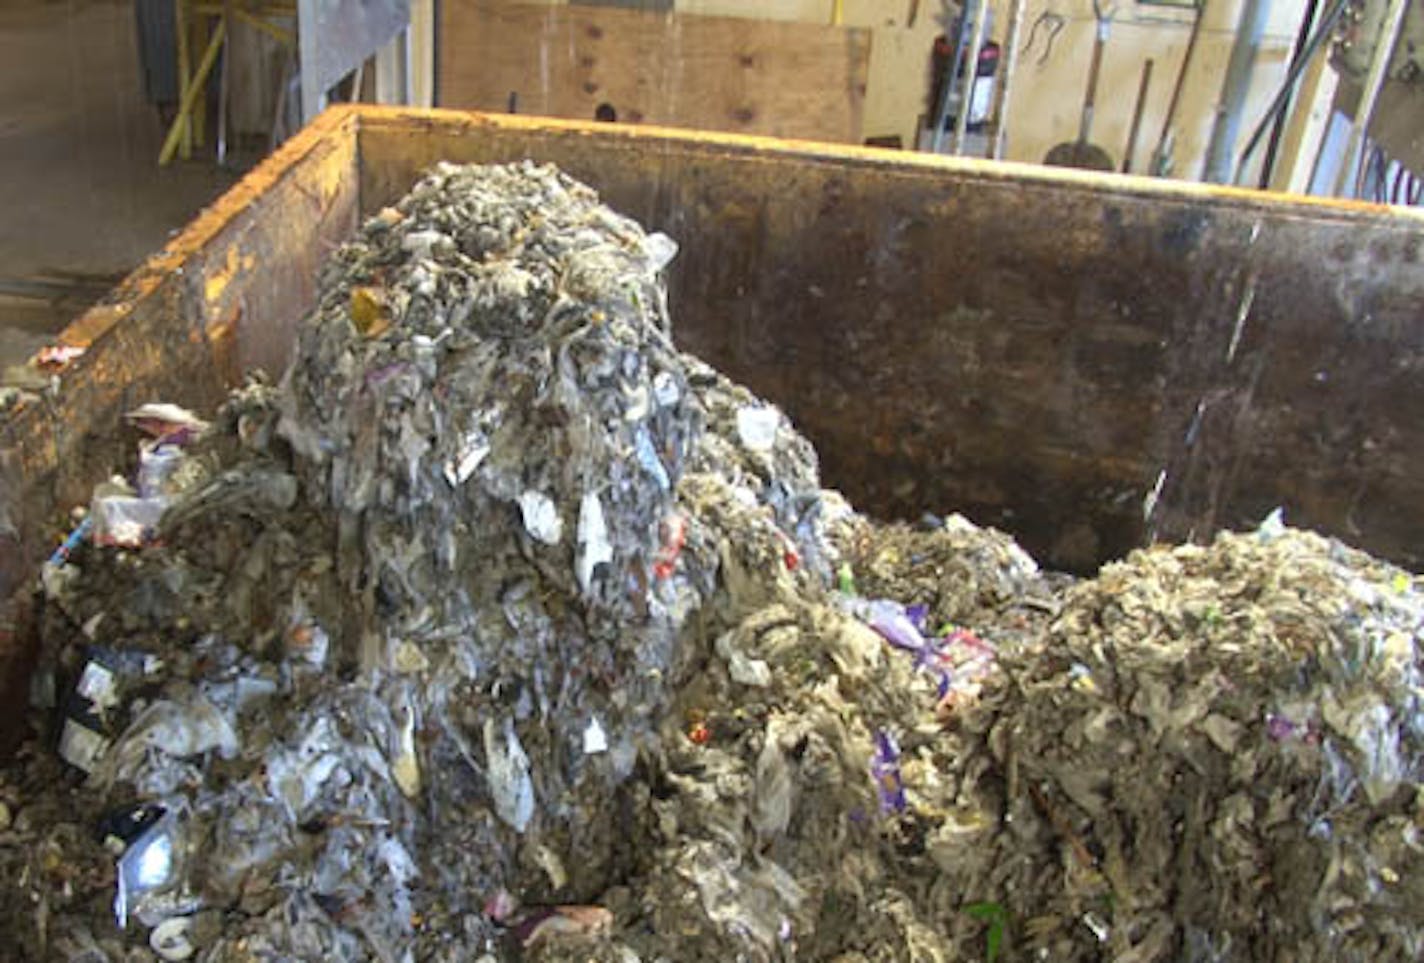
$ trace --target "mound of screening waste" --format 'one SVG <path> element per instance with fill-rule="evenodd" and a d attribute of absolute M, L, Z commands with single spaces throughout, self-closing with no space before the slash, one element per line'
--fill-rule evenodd
<path fill-rule="evenodd" d="M 1413 960 L 1424 954 L 1424 797 L 1420 790 L 1424 730 L 1418 645 L 1424 618 L 1424 594 L 1416 577 L 1312 533 L 1287 529 L 1275 515 L 1252 534 L 1220 534 L 1210 546 L 1140 551 L 1065 592 L 1061 614 L 1034 648 L 1006 654 L 975 702 L 953 718 L 933 764 L 956 781 L 957 816 L 928 828 L 931 851 L 951 889 L 986 894 L 1018 915 L 1023 949 L 1046 959 L 1181 960 Z"/>
<path fill-rule="evenodd" d="M 913 527 L 874 524 L 819 484 L 814 451 L 779 411 L 673 346 L 660 274 L 676 246 L 602 206 L 593 192 L 547 166 L 439 167 L 335 254 L 281 384 L 254 377 L 209 421 L 160 403 L 131 412 L 139 469 L 99 485 L 85 517 L 44 570 L 38 606 L 42 651 L 32 688 L 36 734 L 0 777 L 0 956 L 11 960 L 529 960 L 1384 959 L 1417 957 L 1415 641 L 1419 600 L 1414 578 L 1329 542 L 1277 526 L 1196 548 L 1145 551 L 1083 583 L 1045 574 L 1007 537 L 954 516 Z"/>

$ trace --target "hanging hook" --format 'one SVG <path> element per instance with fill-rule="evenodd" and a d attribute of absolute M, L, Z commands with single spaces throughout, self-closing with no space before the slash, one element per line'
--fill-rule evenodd
<path fill-rule="evenodd" d="M 1051 54 L 1055 41 L 1066 24 L 1066 19 L 1060 15 L 1045 9 L 1038 16 L 1033 23 L 1027 40 L 1022 49 L 1023 53 L 1028 53 L 1035 45 L 1040 27 L 1045 27 L 1045 43 L 1043 51 L 1036 61 L 1036 66 L 1042 66 L 1048 59 Z"/>

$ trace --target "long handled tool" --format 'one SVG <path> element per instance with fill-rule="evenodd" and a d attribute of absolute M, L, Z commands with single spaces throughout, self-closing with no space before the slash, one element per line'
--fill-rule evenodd
<path fill-rule="evenodd" d="M 1103 9 L 1102 0 L 1094 0 L 1096 31 L 1079 133 L 1077 140 L 1058 144 L 1049 151 L 1044 161 L 1046 165 L 1081 168 L 1104 171 L 1114 171 L 1114 164 L 1108 152 L 1098 145 L 1089 142 L 1094 110 L 1096 91 L 1100 74 L 1102 59 L 1111 20 L 1111 11 Z"/>
<path fill-rule="evenodd" d="M 1124 153 L 1122 168 L 1122 173 L 1130 173 L 1135 152 L 1150 85 L 1154 65 L 1154 61 L 1150 58 L 1145 61 L 1138 95 L 1132 119 L 1127 142 Z"/>
<path fill-rule="evenodd" d="M 999 101 L 990 156 L 994 159 L 1003 159 L 1006 144 L 1008 121 L 1013 101 L 1014 84 L 1020 54 L 1019 47 L 1019 38 L 1025 13 L 1026 0 L 1013 0 L 1005 47 L 1006 56 L 1002 80 L 999 86 Z"/>
<path fill-rule="evenodd" d="M 1192 61 L 1205 17 L 1207 0 L 1199 0 L 1190 36 L 1165 117 L 1161 133 L 1149 165 L 1149 173 L 1155 176 L 1169 176 L 1174 166 L 1173 153 L 1175 142 L 1174 125 L 1188 70 Z"/>

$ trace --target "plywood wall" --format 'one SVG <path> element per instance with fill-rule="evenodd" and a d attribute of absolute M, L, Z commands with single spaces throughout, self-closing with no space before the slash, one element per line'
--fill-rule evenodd
<path fill-rule="evenodd" d="M 439 93 L 441 105 L 504 112 L 513 100 L 518 112 L 590 120 L 601 105 L 611 105 L 620 121 L 859 143 L 870 45 L 870 31 L 810 23 L 669 14 L 595 6 L 554 6 L 501 2 L 468 2 L 442 5 Z"/>
<path fill-rule="evenodd" d="M 1144 60 L 1151 57 L 1155 64 L 1134 169 L 1143 170 L 1156 143 L 1190 34 L 1191 11 L 1124 0 L 1119 0 L 1105 55 L 1092 140 L 1106 147 L 1120 167 Z M 944 31 L 949 3 L 938 0 L 842 0 L 843 24 L 870 30 L 870 50 L 865 89 L 862 132 L 865 137 L 899 136 L 905 145 L 914 145 L 925 105 L 933 37 Z M 1046 61 L 1038 62 L 1044 48 L 1043 32 L 1021 58 L 1007 140 L 1007 158 L 1037 163 L 1055 143 L 1076 137 L 1095 25 L 1091 0 L 1028 0 L 1022 40 L 1026 41 L 1033 21 L 1047 10 L 1068 20 Z M 1243 0 L 1207 0 L 1207 17 L 1179 110 L 1175 176 L 1199 179 Z M 1242 143 L 1262 114 L 1283 77 L 1301 12 L 1299 3 L 1274 3 L 1256 65 L 1241 131 Z M 675 0 L 674 9 L 681 14 L 766 21 L 829 24 L 834 0 Z M 1012 0 L 991 0 L 995 15 L 992 38 L 1003 44 Z M 564 6 L 568 0 L 525 0 L 533 5 Z"/>

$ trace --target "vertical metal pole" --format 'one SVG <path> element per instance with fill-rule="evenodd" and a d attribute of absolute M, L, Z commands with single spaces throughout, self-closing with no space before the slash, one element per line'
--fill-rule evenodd
<path fill-rule="evenodd" d="M 191 79 L 191 61 L 189 27 L 186 8 L 188 0 L 174 0 L 175 26 L 177 49 L 177 68 L 179 83 L 179 104 L 183 103 L 187 98 L 188 86 Z M 193 140 L 192 116 L 184 114 L 182 118 L 182 131 L 180 145 L 181 156 L 186 160 L 191 156 Z"/>
<path fill-rule="evenodd" d="M 964 0 L 959 26 L 951 55 L 945 69 L 946 71 L 941 87 L 940 103 L 936 106 L 931 139 L 931 152 L 937 154 L 941 152 L 944 142 L 944 127 L 948 116 L 952 90 L 958 77 L 963 59 L 972 10 L 980 0 Z"/>
<path fill-rule="evenodd" d="M 1364 174 L 1363 150 L 1378 98 L 1402 26 L 1403 18 L 1408 6 L 1408 0 L 1392 0 L 1381 24 L 1366 83 L 1355 112 L 1351 136 L 1337 176 L 1333 195 L 1342 196 L 1348 175 L 1355 174 L 1353 194 L 1358 197 Z"/>
<path fill-rule="evenodd" d="M 959 112 L 957 117 L 951 152 L 957 155 L 962 153 L 970 115 L 973 104 L 973 95 L 978 76 L 978 63 L 988 17 L 988 7 L 987 0 L 981 0 L 976 5 L 976 14 L 971 41 L 965 62 L 963 87 L 961 91 Z"/>
<path fill-rule="evenodd" d="M 1154 61 L 1149 57 L 1144 64 L 1139 90 L 1130 126 L 1121 169 L 1123 173 L 1131 173 L 1134 157 L 1154 65 Z"/>
<path fill-rule="evenodd" d="M 1281 117 L 1300 77 L 1307 69 L 1316 51 L 1332 33 L 1336 22 L 1348 6 L 1348 0 L 1339 0 L 1327 11 L 1306 41 L 1304 47 L 1295 51 L 1287 75 L 1248 141 L 1237 162 L 1234 183 L 1240 183 L 1249 159 L 1270 125 Z M 1268 165 L 1274 162 L 1269 156 L 1264 163 Z"/>
<path fill-rule="evenodd" d="M 231 93 L 232 30 L 235 24 L 232 0 L 224 0 L 222 19 L 226 37 L 221 54 L 222 58 L 220 73 L 216 153 L 216 163 L 220 167 L 225 165 L 227 149 L 227 133 L 229 118 L 229 101 Z"/>
<path fill-rule="evenodd" d="M 1268 189 L 1272 172 L 1292 100 L 1294 83 L 1285 100 L 1276 112 L 1262 165 L 1258 186 L 1262 189 Z M 1306 51 L 1318 11 L 1319 0 L 1307 0 L 1306 9 L 1302 18 L 1290 63 L 1290 74 L 1297 77 L 1308 65 L 1309 57 Z"/>
<path fill-rule="evenodd" d="M 1014 0 L 1005 42 L 1006 52 L 1002 79 L 999 92 L 999 105 L 996 118 L 994 137 L 990 155 L 994 159 L 1003 159 L 1006 145 L 1007 123 L 1011 108 L 1012 86 L 1019 55 L 1019 37 L 1025 12 L 1026 0 Z"/>
<path fill-rule="evenodd" d="M 1232 177 L 1231 162 L 1250 85 L 1252 71 L 1271 6 L 1270 0 L 1244 0 L 1235 42 L 1227 70 L 1205 161 L 1204 178 L 1207 182 L 1225 183 Z"/>
<path fill-rule="evenodd" d="M 320 39 L 317 35 L 319 23 L 319 5 L 317 0 L 298 0 L 298 38 L 299 52 L 298 63 L 301 91 L 301 125 L 309 123 L 325 106 L 325 90 L 319 86 L 317 74 L 318 52 Z"/>
<path fill-rule="evenodd" d="M 1160 135 L 1149 164 L 1149 173 L 1155 176 L 1167 177 L 1172 167 L 1171 157 L 1175 138 L 1173 128 L 1188 70 L 1192 62 L 1207 11 L 1207 0 L 1198 0 L 1191 31 L 1164 119 Z"/>
<path fill-rule="evenodd" d="M 400 100 L 401 105 L 409 106 L 413 105 L 412 62 L 413 52 L 412 35 L 412 28 L 408 20 L 406 26 L 400 31 L 400 85 L 401 89 Z"/>

